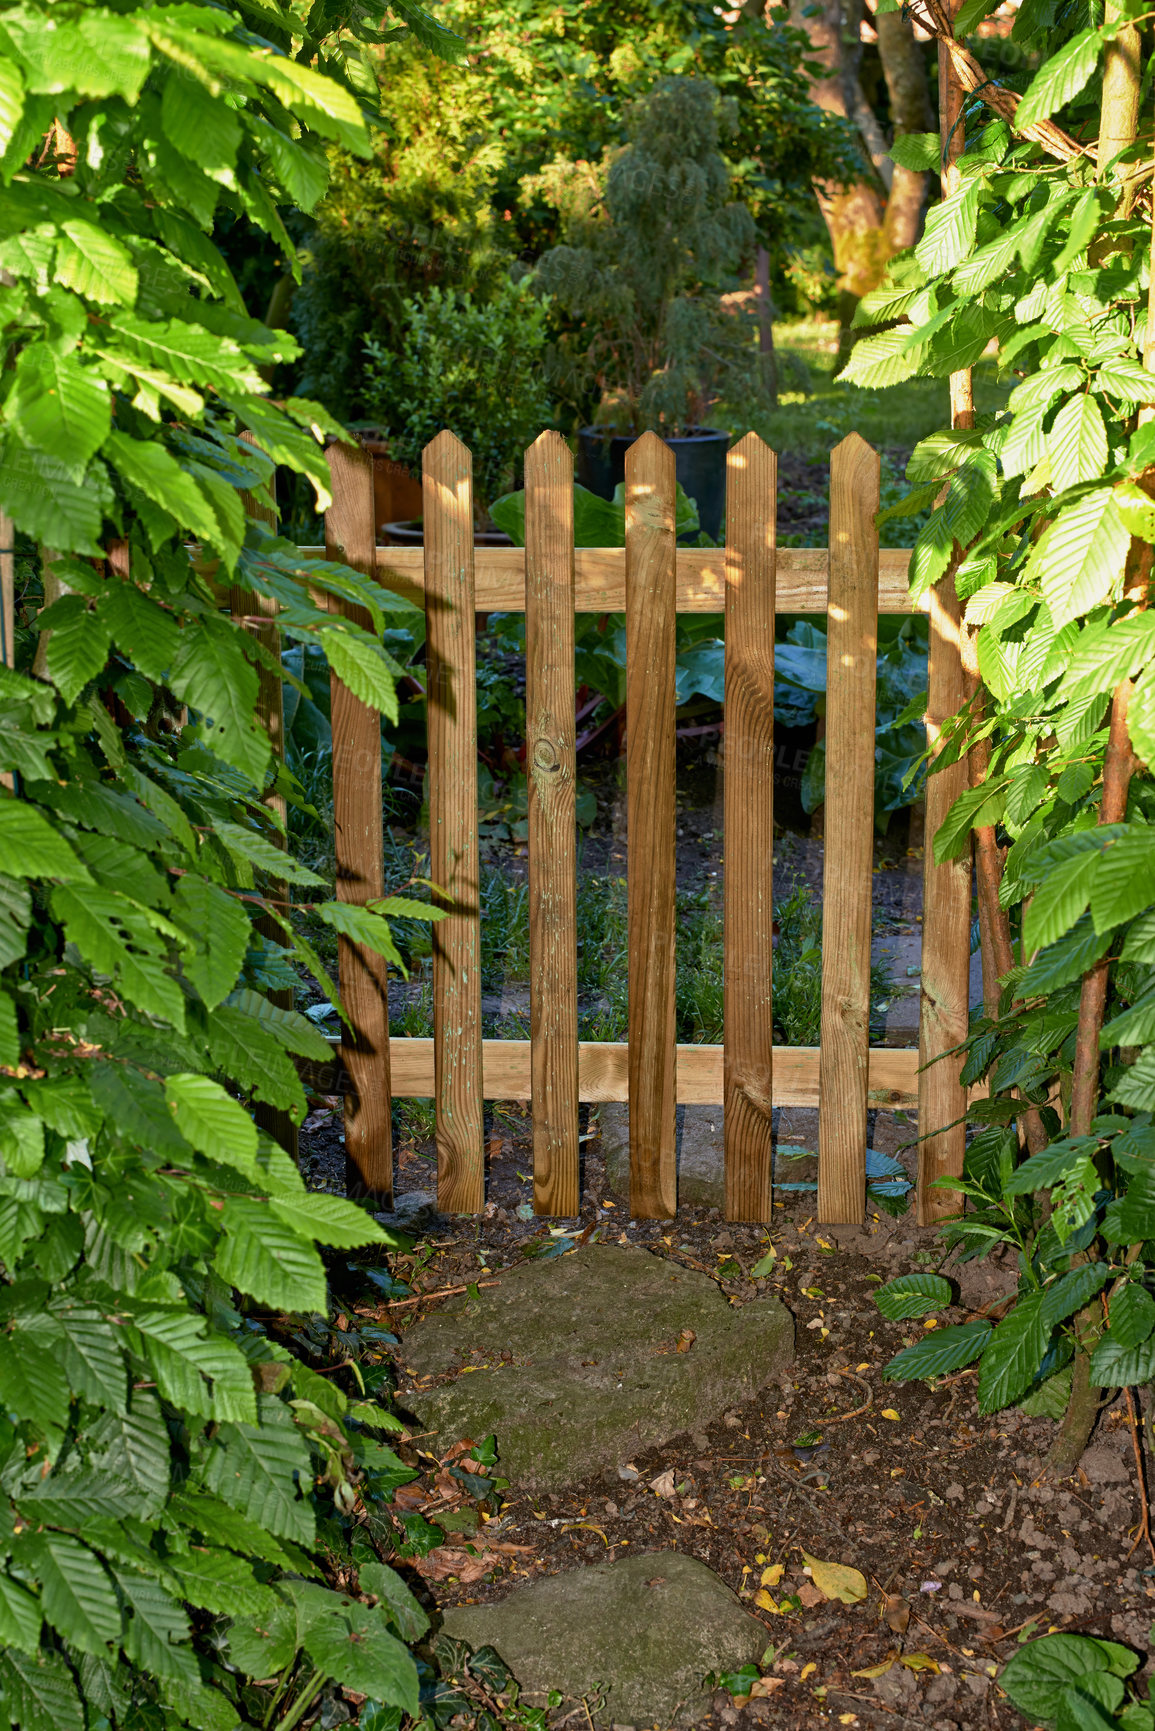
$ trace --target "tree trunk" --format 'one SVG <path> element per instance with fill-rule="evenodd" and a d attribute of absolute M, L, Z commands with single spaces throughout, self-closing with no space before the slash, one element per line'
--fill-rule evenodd
<path fill-rule="evenodd" d="M 885 207 L 878 188 L 864 177 L 846 187 L 827 182 L 815 183 L 815 193 L 829 232 L 839 281 L 840 364 L 850 350 L 850 323 L 858 300 L 881 280 L 891 249 L 885 226 Z M 821 108 L 854 124 L 859 97 L 857 72 L 860 55 L 859 28 L 862 12 L 862 0 L 792 0 L 791 21 L 809 36 L 814 58 L 823 71 L 811 79 L 810 96 Z"/>
<path fill-rule="evenodd" d="M 911 24 L 902 12 L 883 13 L 875 17 L 879 53 L 889 95 L 894 136 L 934 130 L 924 50 L 915 40 Z M 927 190 L 927 174 L 895 164 L 889 191 L 885 224 L 891 247 L 897 252 L 913 246 L 918 238 Z"/>

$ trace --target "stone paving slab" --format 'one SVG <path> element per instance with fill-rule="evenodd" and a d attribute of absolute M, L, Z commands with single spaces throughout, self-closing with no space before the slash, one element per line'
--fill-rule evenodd
<path fill-rule="evenodd" d="M 527 1692 L 533 1695 L 557 1688 L 572 1702 L 606 1690 L 605 1710 L 597 1716 L 620 1725 L 691 1724 L 708 1710 L 709 1698 L 703 1679 L 711 1671 L 734 1669 L 760 1656 L 768 1642 L 765 1628 L 744 1610 L 732 1592 L 706 1565 L 676 1551 L 644 1553 L 567 1572 L 523 1586 L 498 1603 L 458 1607 L 445 1612 L 444 1631 L 476 1646 L 493 1645 Z"/>
<path fill-rule="evenodd" d="M 733 1307 L 709 1277 L 635 1247 L 589 1245 L 564 1256 L 520 1263 L 475 1298 L 453 1301 L 406 1333 L 400 1356 L 411 1377 L 397 1398 L 427 1429 L 452 1441 L 496 1435 L 502 1473 L 518 1488 L 561 1488 L 593 1472 L 622 1466 L 636 1453 L 707 1423 L 781 1373 L 793 1359 L 794 1321 L 779 1300 L 764 1297 Z M 424 1388 L 427 1379 L 457 1371 L 455 1380 Z M 678 1337 L 688 1330 L 695 1336 L 688 1350 L 678 1351 Z"/>

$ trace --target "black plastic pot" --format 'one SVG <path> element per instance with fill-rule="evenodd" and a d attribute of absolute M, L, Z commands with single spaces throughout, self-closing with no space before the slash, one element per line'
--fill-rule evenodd
<path fill-rule="evenodd" d="M 379 528 L 385 545 L 419 546 L 424 544 L 423 519 L 418 518 L 408 520 L 382 523 Z M 514 545 L 506 533 L 495 528 L 475 530 L 474 543 L 476 547 L 508 547 Z"/>
<path fill-rule="evenodd" d="M 723 522 L 725 495 L 725 458 L 731 442 L 728 432 L 702 427 L 680 437 L 668 437 L 663 441 L 674 451 L 676 478 L 687 495 L 697 503 L 701 528 L 716 541 L 720 536 Z M 635 440 L 635 435 L 606 435 L 602 430 L 590 427 L 581 429 L 578 435 L 578 480 L 587 489 L 606 499 L 612 498 L 616 485 L 624 480 L 626 450 Z"/>

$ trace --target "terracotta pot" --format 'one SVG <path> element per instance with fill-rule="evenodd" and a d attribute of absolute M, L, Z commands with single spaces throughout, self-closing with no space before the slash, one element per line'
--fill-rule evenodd
<path fill-rule="evenodd" d="M 377 527 L 397 519 L 403 519 L 420 514 L 423 507 L 421 475 L 413 472 L 404 464 L 390 457 L 387 432 L 375 428 L 358 432 L 357 436 L 362 448 L 371 454 L 373 465 L 374 503 L 374 520 Z"/>

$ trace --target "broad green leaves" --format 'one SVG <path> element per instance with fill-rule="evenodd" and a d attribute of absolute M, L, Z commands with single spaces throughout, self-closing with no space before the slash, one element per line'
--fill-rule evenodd
<path fill-rule="evenodd" d="M 1032 552 L 1027 575 L 1036 576 L 1056 627 L 1084 614 L 1111 596 L 1120 580 L 1131 540 L 1109 490 L 1096 488 L 1063 509 Z"/>
<path fill-rule="evenodd" d="M 1047 452 L 1050 459 L 1052 483 L 1059 493 L 1080 483 L 1099 479 L 1107 465 L 1108 446 L 1101 408 L 1093 395 L 1079 395 L 1070 399 L 1058 413 L 1047 437 Z"/>
<path fill-rule="evenodd" d="M 1102 47 L 1102 40 L 1097 30 L 1088 29 L 1077 33 L 1060 51 L 1045 62 L 1031 83 L 1016 113 L 1016 126 L 1018 130 L 1047 118 L 1084 87 L 1096 67 Z"/>
<path fill-rule="evenodd" d="M 949 1282 L 940 1276 L 929 1273 L 914 1273 L 888 1282 L 874 1293 L 874 1300 L 883 1316 L 892 1321 L 923 1316 L 942 1308 L 952 1302 Z"/>

